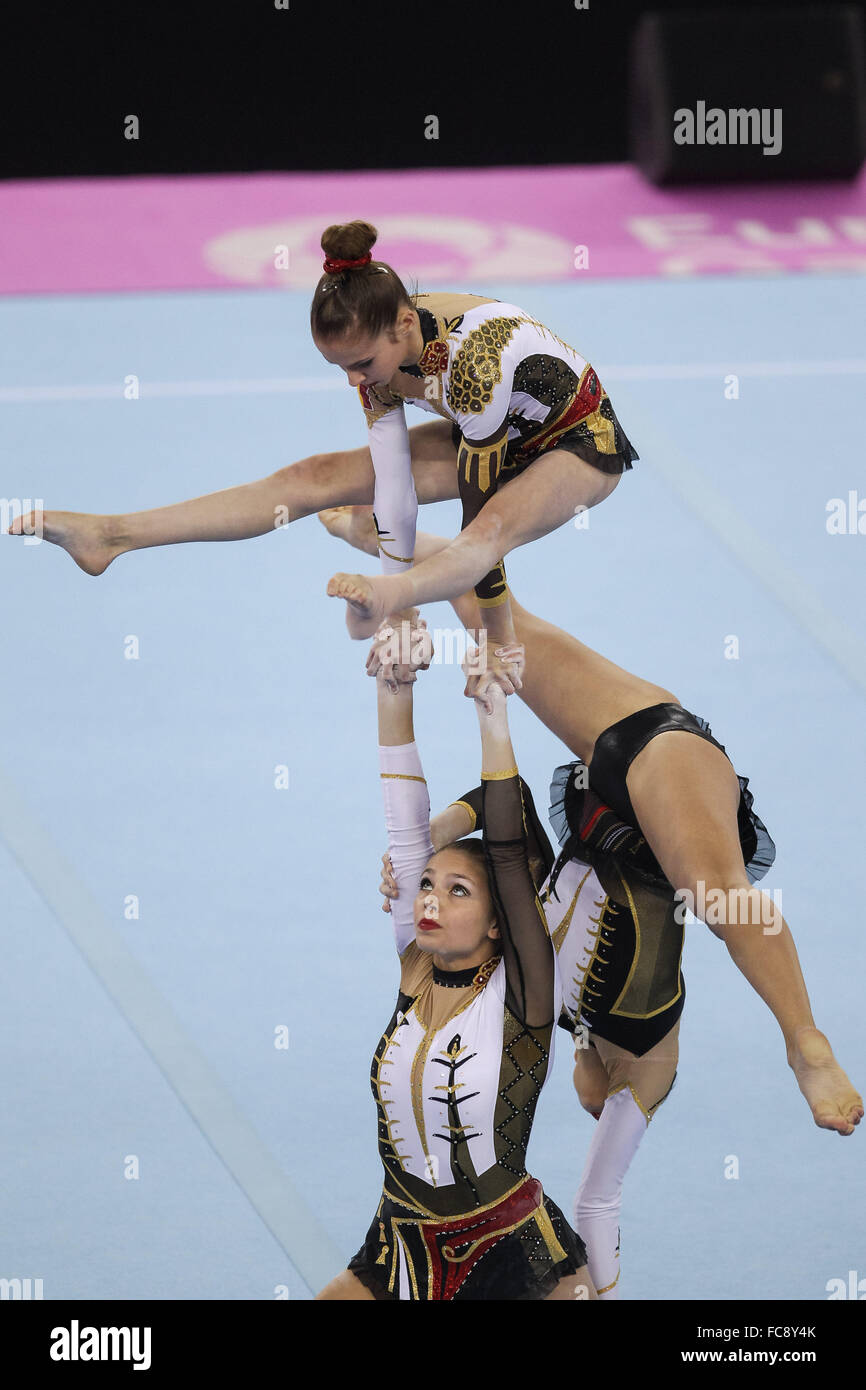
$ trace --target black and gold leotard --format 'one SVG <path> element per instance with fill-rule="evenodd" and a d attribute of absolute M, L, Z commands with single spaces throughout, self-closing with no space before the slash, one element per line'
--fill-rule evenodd
<path fill-rule="evenodd" d="M 547 1296 L 560 1277 L 581 1267 L 586 1253 L 571 1228 L 526 1169 L 526 1152 L 537 1101 L 552 1062 L 552 1038 L 559 1007 L 555 962 L 544 916 L 527 863 L 524 813 L 518 771 L 482 777 L 483 843 L 502 940 L 502 952 L 471 971 L 445 972 L 434 966 L 432 950 L 416 943 L 414 905 L 424 867 L 433 851 L 429 838 L 429 799 L 414 744 L 380 750 L 389 825 L 389 845 L 400 894 L 391 905 L 401 972 L 397 1003 L 372 1059 L 371 1082 L 377 1110 L 379 1149 L 385 1171 L 383 1198 L 365 1243 L 349 1266 L 380 1296 L 419 1299 Z"/>
<path fill-rule="evenodd" d="M 627 470 L 638 456 L 620 425 L 595 369 L 572 347 L 516 305 L 474 295 L 431 293 L 414 297 L 425 346 L 418 363 L 402 366 L 388 385 L 361 385 L 359 393 L 369 427 L 368 438 L 376 479 L 411 477 L 407 428 L 402 407 L 407 402 L 452 422 L 465 529 L 500 483 L 518 475 L 541 454 L 553 448 L 566 449 L 607 474 Z M 378 485 L 375 512 L 382 556 L 393 561 L 412 562 L 404 524 L 405 497 L 386 501 L 385 489 Z M 481 606 L 497 606 L 508 597 L 502 561 L 475 588 Z M 398 540 L 407 553 L 395 548 Z"/>

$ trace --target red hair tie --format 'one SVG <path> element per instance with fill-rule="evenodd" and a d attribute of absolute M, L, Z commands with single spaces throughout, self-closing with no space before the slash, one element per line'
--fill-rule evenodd
<path fill-rule="evenodd" d="M 370 263 L 372 258 L 371 253 L 368 252 L 366 255 L 356 259 L 334 259 L 326 258 L 323 264 L 324 271 L 329 274 L 336 274 L 344 270 L 357 268 Z"/>

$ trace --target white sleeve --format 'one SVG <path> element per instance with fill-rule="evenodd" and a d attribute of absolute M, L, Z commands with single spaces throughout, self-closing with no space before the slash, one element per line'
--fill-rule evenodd
<path fill-rule="evenodd" d="M 423 871 L 434 851 L 430 835 L 430 802 L 417 745 L 413 742 L 405 745 L 389 746 L 379 745 L 379 758 L 389 849 L 399 896 L 391 901 L 391 914 L 398 954 L 402 954 L 415 938 L 414 905 Z"/>
<path fill-rule="evenodd" d="M 418 506 L 411 463 L 410 441 L 403 404 L 374 419 L 368 430 L 368 441 L 371 452 L 375 478 L 373 512 L 379 540 L 379 552 L 382 570 L 386 574 L 403 572 L 413 563 Z"/>

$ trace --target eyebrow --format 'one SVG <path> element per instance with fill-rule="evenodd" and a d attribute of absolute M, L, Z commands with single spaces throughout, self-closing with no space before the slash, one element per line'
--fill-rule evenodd
<path fill-rule="evenodd" d="M 471 877 L 457 873 L 452 872 L 444 874 L 446 879 L 447 877 L 463 879 L 467 882 L 472 883 L 473 881 Z M 425 871 L 422 875 L 422 877 L 430 877 L 429 871 Z"/>

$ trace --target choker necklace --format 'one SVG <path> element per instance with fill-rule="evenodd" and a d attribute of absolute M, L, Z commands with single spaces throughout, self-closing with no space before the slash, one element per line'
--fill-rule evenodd
<path fill-rule="evenodd" d="M 465 988 L 473 985 L 479 991 L 484 987 L 499 963 L 501 957 L 497 954 L 478 965 L 463 970 L 451 971 L 446 971 L 433 964 L 433 979 L 435 984 L 447 988 Z"/>

